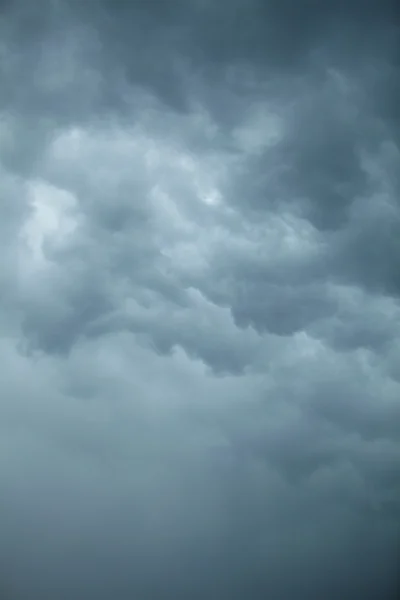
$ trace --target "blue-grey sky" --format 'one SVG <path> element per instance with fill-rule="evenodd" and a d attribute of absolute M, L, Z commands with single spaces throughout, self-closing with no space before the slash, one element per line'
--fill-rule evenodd
<path fill-rule="evenodd" d="M 395 597 L 400 526 L 400 95 L 398 11 L 390 0 L 222 0 L 3 0 L 0 4 L 0 584 L 1 600 L 204 600 L 369 600 Z"/>

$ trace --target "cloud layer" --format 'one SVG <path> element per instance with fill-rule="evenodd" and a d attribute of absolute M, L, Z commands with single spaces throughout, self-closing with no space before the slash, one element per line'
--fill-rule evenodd
<path fill-rule="evenodd" d="M 0 312 L 0 521 L 0 593 L 7 599 L 35 597 L 54 600 L 157 598 L 389 598 L 395 593 L 399 528 L 400 390 L 400 193 L 398 16 L 391 2 L 234 1 L 216 4 L 203 0 L 140 3 L 121 0 L 10 2 L 1 4 L 0 45 L 0 200 L 1 285 Z"/>

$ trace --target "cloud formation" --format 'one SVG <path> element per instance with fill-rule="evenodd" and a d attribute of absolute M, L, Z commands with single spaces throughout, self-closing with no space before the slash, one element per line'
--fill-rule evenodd
<path fill-rule="evenodd" d="M 396 593 L 399 531 L 400 387 L 400 194 L 398 18 L 393 2 L 233 1 L 225 4 L 199 0 L 163 2 L 44 0 L 34 3 L 11 0 L 1 4 L 0 43 L 0 239 L 2 258 L 0 269 L 0 480 L 0 593 L 7 599 L 35 597 L 51 600 L 201 598 L 391 598 Z"/>

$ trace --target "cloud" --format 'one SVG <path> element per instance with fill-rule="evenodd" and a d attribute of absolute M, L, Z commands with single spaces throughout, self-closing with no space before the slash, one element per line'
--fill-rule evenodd
<path fill-rule="evenodd" d="M 0 450 L 1 500 L 0 580 L 6 598 L 192 598 L 390 597 L 395 590 L 399 528 L 399 275 L 399 135 L 397 117 L 398 62 L 395 50 L 398 22 L 389 2 L 289 3 L 284 1 L 215 3 L 200 1 L 162 3 L 43 1 L 32 6 L 16 0 L 5 4 L 0 34 L 2 94 L 0 108 L 0 241 L 3 260 L 0 267 Z"/>

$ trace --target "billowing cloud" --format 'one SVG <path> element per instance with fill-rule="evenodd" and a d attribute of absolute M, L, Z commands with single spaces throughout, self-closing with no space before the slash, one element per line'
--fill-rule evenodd
<path fill-rule="evenodd" d="M 229 4 L 199 0 L 164 2 L 44 0 L 33 4 L 12 0 L 1 5 L 0 42 L 0 182 L 0 286 L 0 479 L 0 593 L 6 598 L 85 599 L 178 598 L 389 598 L 395 593 L 399 535 L 400 337 L 400 241 L 397 16 L 391 2 L 233 1 Z"/>

